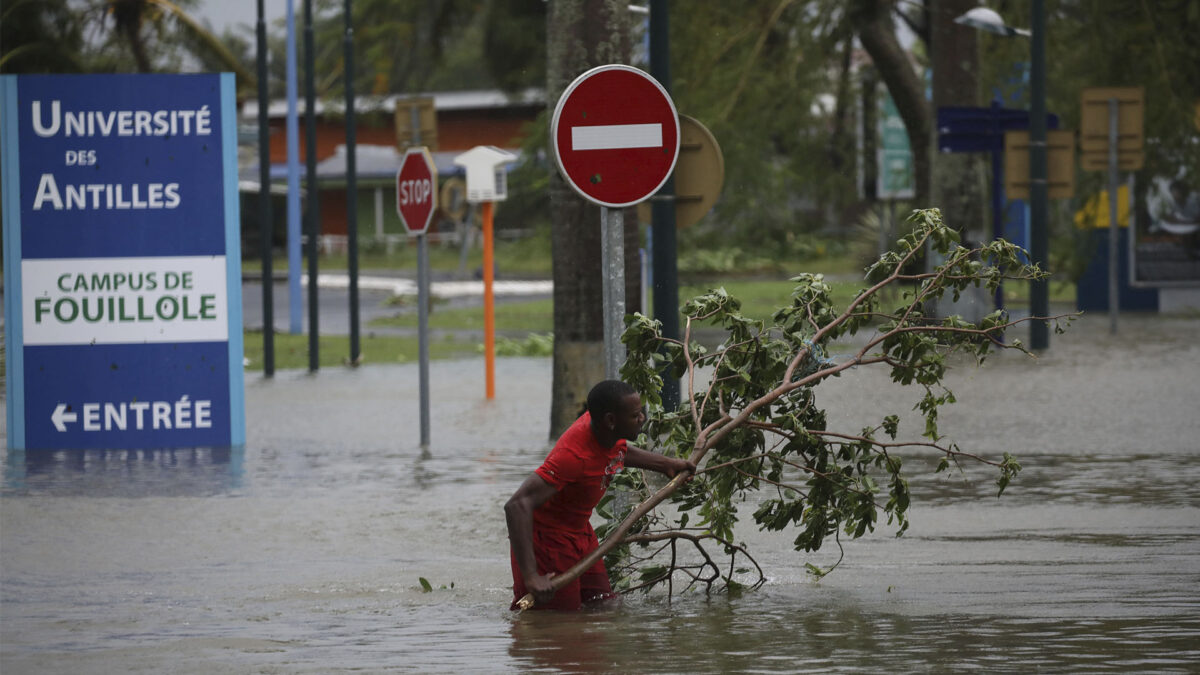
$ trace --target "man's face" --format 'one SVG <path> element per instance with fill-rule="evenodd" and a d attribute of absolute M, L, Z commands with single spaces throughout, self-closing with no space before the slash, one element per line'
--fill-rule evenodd
<path fill-rule="evenodd" d="M 618 438 L 633 440 L 638 436 L 645 421 L 646 415 L 640 397 L 636 392 L 628 395 L 622 399 L 618 411 L 615 415 L 614 425 L 613 429 Z"/>

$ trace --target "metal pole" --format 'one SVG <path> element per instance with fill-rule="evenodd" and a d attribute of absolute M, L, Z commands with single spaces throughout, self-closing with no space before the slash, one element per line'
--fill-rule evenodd
<path fill-rule="evenodd" d="M 304 0 L 305 26 L 305 90 L 306 112 L 306 147 L 307 225 L 309 345 L 309 371 L 316 372 L 319 368 L 318 269 L 317 258 L 320 227 L 318 196 L 319 187 L 316 166 L 316 121 L 314 54 L 314 35 L 312 19 L 312 0 Z"/>
<path fill-rule="evenodd" d="M 429 331 L 430 277 L 428 255 L 427 235 L 423 232 L 417 236 L 417 245 L 418 323 L 418 369 L 420 434 L 420 446 L 427 449 L 430 444 L 431 434 L 429 381 Z M 414 105 L 410 119 L 414 146 L 421 146 L 421 133 L 419 112 Z M 436 175 L 431 178 L 436 185 Z"/>
<path fill-rule="evenodd" d="M 266 37 L 264 0 L 258 0 L 256 33 L 257 39 L 257 77 L 258 81 L 259 131 L 260 192 L 259 197 L 260 239 L 262 268 L 264 377 L 272 377 L 274 372 L 273 289 L 273 263 L 272 256 L 273 234 L 270 187 L 270 149 L 269 145 L 267 48 Z"/>
<path fill-rule="evenodd" d="M 286 90 L 287 106 L 286 129 L 287 163 L 287 248 L 288 272 L 289 333 L 296 336 L 302 333 L 303 310 L 301 280 L 303 264 L 301 251 L 302 225 L 301 191 L 299 169 L 299 132 L 297 104 L 297 73 L 295 33 L 295 17 L 293 0 L 287 1 L 286 73 Z"/>
<path fill-rule="evenodd" d="M 352 0 L 345 0 L 344 15 L 345 34 L 344 45 L 345 75 L 346 134 L 347 228 L 349 288 L 350 354 L 350 364 L 358 365 L 360 359 L 358 257 L 357 175 L 356 168 L 356 129 L 354 83 L 354 41 L 352 21 Z"/>
<path fill-rule="evenodd" d="M 662 336 L 671 339 L 680 339 L 679 298 L 677 268 L 677 252 L 674 185 L 671 177 L 651 200 L 652 226 L 651 232 L 652 246 L 654 316 L 662 325 Z M 669 8 L 667 0 L 651 0 L 649 4 L 650 14 L 650 73 L 669 94 L 671 90 L 669 36 Z M 680 388 L 678 379 L 665 376 L 662 394 L 664 408 L 671 411 L 680 403 Z"/>
<path fill-rule="evenodd" d="M 625 310 L 624 229 L 622 210 L 601 207 L 602 247 L 602 271 L 604 275 L 602 291 L 602 299 L 604 310 L 604 329 L 605 379 L 619 379 L 621 366 L 625 359 L 625 351 L 620 339 L 623 329 Z"/>
<path fill-rule="evenodd" d="M 418 295 L 419 351 L 419 387 L 420 409 L 420 442 L 422 447 L 428 447 L 430 443 L 430 407 L 429 384 L 430 378 L 429 369 L 430 361 L 428 333 L 430 288 L 427 236 L 421 233 L 418 237 Z"/>
<path fill-rule="evenodd" d="M 1110 222 L 1108 236 L 1108 304 L 1110 323 L 1110 333 L 1116 335 L 1118 328 L 1118 315 L 1120 310 L 1119 287 L 1119 256 L 1118 239 L 1119 233 L 1118 212 L 1119 192 L 1118 175 L 1118 124 L 1119 108 L 1117 99 L 1111 97 L 1108 102 L 1109 116 L 1109 135 L 1108 180 L 1109 214 Z"/>
<path fill-rule="evenodd" d="M 993 150 L 990 154 L 992 169 L 992 207 L 993 229 L 993 240 L 998 240 L 1004 238 L 1003 179 L 1003 170 L 1002 151 Z M 1004 309 L 1004 295 L 1003 282 L 1001 281 L 996 287 L 994 295 L 994 308 L 998 310 Z"/>
<path fill-rule="evenodd" d="M 493 400 L 495 396 L 495 332 L 494 309 L 494 233 L 493 229 L 494 207 L 493 202 L 482 202 L 482 254 L 484 297 L 484 341 L 485 363 L 485 395 L 487 400 Z"/>
<path fill-rule="evenodd" d="M 1045 17 L 1044 0 L 1032 0 L 1031 94 L 1030 145 L 1030 213 L 1031 235 L 1030 250 L 1032 262 L 1047 270 L 1049 241 L 1048 228 L 1048 201 L 1046 133 L 1045 40 Z M 1049 284 L 1048 279 L 1030 282 L 1030 314 L 1035 317 L 1049 316 Z M 1049 328 L 1046 321 L 1032 321 L 1030 327 L 1031 347 L 1036 350 L 1049 348 Z"/>

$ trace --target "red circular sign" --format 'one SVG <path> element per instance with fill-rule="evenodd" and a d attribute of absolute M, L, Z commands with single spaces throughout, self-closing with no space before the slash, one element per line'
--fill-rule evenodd
<path fill-rule="evenodd" d="M 436 168 L 431 157 L 425 147 L 408 149 L 403 159 L 397 175 L 397 211 L 409 234 L 416 235 L 424 234 L 428 228 L 436 207 L 437 193 Z"/>
<path fill-rule="evenodd" d="M 560 171 L 566 181 L 585 198 L 606 207 L 625 207 L 641 202 L 656 192 L 670 176 L 678 156 L 680 132 L 677 112 L 669 95 L 655 79 L 638 69 L 623 65 L 605 65 L 588 70 L 568 86 L 558 101 L 552 120 L 551 137 Z"/>

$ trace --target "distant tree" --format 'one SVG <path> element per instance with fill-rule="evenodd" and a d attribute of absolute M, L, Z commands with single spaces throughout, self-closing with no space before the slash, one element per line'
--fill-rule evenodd
<path fill-rule="evenodd" d="M 1138 86 L 1145 87 L 1146 176 L 1163 175 L 1189 166 L 1193 175 L 1200 175 L 1200 123 L 1197 119 L 1200 95 L 1200 4 L 1192 0 L 1162 0 L 1154 3 L 1137 0 L 1046 0 L 1046 77 L 1047 109 L 1060 117 L 1061 128 L 1078 129 L 1081 92 L 1084 88 Z M 980 41 L 984 83 L 989 92 L 1008 98 L 1020 107 L 1028 104 L 1029 41 L 983 34 Z M 1010 26 L 1031 26 L 1030 5 L 1027 1 L 1005 0 L 993 6 Z M 1105 179 L 1099 171 L 1079 174 L 1081 196 L 1093 194 Z"/>
<path fill-rule="evenodd" d="M 81 58 L 83 46 L 83 28 L 78 14 L 71 9 L 68 0 L 17 0 L 4 3 L 0 11 L 0 73 L 71 73 L 86 70 Z"/>
<path fill-rule="evenodd" d="M 27 51 L 17 49 L 24 44 L 39 44 L 39 66 L 30 65 L 22 68 L 36 68 L 41 72 L 177 72 L 189 69 L 189 59 L 199 56 L 201 61 L 237 73 L 239 87 L 252 88 L 256 80 L 227 46 L 185 10 L 195 5 L 195 0 L 17 0 L 3 9 L 4 48 L 14 45 L 12 52 L 14 60 Z M 26 23 L 32 11 L 45 20 L 41 23 Z M 44 48 L 47 41 L 37 42 L 41 35 L 55 47 L 48 51 Z M 39 32 L 38 26 L 49 28 L 49 32 Z"/>
<path fill-rule="evenodd" d="M 897 36 L 894 12 L 895 0 L 851 0 L 848 10 L 851 22 L 864 48 L 871 57 L 880 78 L 887 88 L 905 125 L 913 157 L 915 180 L 915 194 L 913 202 L 919 205 L 928 205 L 931 192 L 931 165 L 930 150 L 933 140 L 933 112 L 925 96 L 925 86 L 922 79 L 914 69 L 908 51 L 903 48 Z"/>
<path fill-rule="evenodd" d="M 671 25 L 672 94 L 681 113 L 694 117 L 710 129 L 720 144 L 725 158 L 725 187 L 711 218 L 685 233 L 686 239 L 711 245 L 773 251 L 783 257 L 803 245 L 803 234 L 823 226 L 836 226 L 846 206 L 856 201 L 854 142 L 855 98 L 852 94 L 852 35 L 842 3 L 825 0 L 804 3 L 784 0 L 749 0 L 737 3 L 714 3 L 672 4 Z"/>

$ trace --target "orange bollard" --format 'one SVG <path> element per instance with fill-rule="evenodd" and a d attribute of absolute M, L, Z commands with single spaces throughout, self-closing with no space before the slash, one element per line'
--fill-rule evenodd
<path fill-rule="evenodd" d="M 493 248 L 493 202 L 485 201 L 482 205 L 483 261 L 484 305 L 485 391 L 487 400 L 493 400 L 495 395 L 495 334 L 493 285 L 494 275 Z"/>

